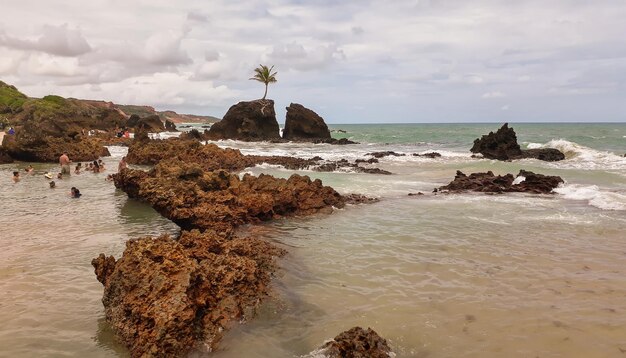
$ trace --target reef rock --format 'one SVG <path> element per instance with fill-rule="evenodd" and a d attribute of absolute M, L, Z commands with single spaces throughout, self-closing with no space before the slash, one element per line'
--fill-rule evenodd
<path fill-rule="evenodd" d="M 274 268 L 274 259 L 285 252 L 262 240 L 249 238 L 226 240 L 210 233 L 193 232 L 183 232 L 177 241 L 165 235 L 154 239 L 149 237 L 128 241 L 122 257 L 117 260 L 102 254 L 92 261 L 98 279 L 104 286 L 103 302 L 106 318 L 119 340 L 129 348 L 132 357 L 184 357 L 193 349 L 214 348 L 220 339 L 222 331 L 242 319 L 249 308 L 254 308 L 269 291 L 268 285 Z"/>
<path fill-rule="evenodd" d="M 422 157 L 423 157 L 432 158 L 430 159 L 438 158 L 442 156 L 440 153 L 436 152 L 430 152 L 422 154 L 414 153 L 413 156 Z"/>
<path fill-rule="evenodd" d="M 402 153 L 398 153 L 391 151 L 383 151 L 379 152 L 375 152 L 365 154 L 368 155 L 375 157 L 373 158 L 380 158 L 388 156 L 404 156 L 406 155 Z"/>
<path fill-rule="evenodd" d="M 110 155 L 108 149 L 102 145 L 102 141 L 97 138 L 79 138 L 75 139 L 54 137 L 50 136 L 41 136 L 37 133 L 23 131 L 21 128 L 17 128 L 15 135 L 9 136 L 5 136 L 2 144 L 7 153 L 15 160 L 31 162 L 58 162 L 58 158 L 63 152 L 67 152 L 70 159 L 74 161 L 91 161 L 106 156 Z"/>
<path fill-rule="evenodd" d="M 557 149 L 551 148 L 540 148 L 538 149 L 534 149 L 522 150 L 522 158 L 532 158 L 541 160 L 546 161 L 557 161 L 564 160 L 566 155 Z"/>
<path fill-rule="evenodd" d="M 485 158 L 505 161 L 524 158 L 533 158 L 548 161 L 553 161 L 562 160 L 566 157 L 559 150 L 550 148 L 544 149 L 521 150 L 517 140 L 516 134 L 513 128 L 509 128 L 507 122 L 495 133 L 491 132 L 487 135 L 483 135 L 480 139 L 476 139 L 470 151 L 474 153 L 481 153 Z"/>
<path fill-rule="evenodd" d="M 559 184 L 564 182 L 560 176 L 548 176 L 540 174 L 536 174 L 530 171 L 520 170 L 517 176 L 510 174 L 496 176 L 490 171 L 483 173 L 473 173 L 468 176 L 457 170 L 454 180 L 447 185 L 438 188 L 439 191 L 452 192 L 459 192 L 470 191 L 496 193 L 515 192 L 524 192 L 536 194 L 550 194 Z"/>
<path fill-rule="evenodd" d="M 322 117 L 313 111 L 297 103 L 291 103 L 287 109 L 285 126 L 283 132 L 283 140 L 302 141 L 323 140 L 331 138 L 330 132 Z"/>
<path fill-rule="evenodd" d="M 208 137 L 213 140 L 226 139 L 232 139 L 246 141 L 261 141 L 280 140 L 279 127 L 275 114 L 274 105 L 274 101 L 266 99 L 246 102 L 242 101 L 230 108 L 222 120 L 212 125 L 208 133 Z"/>
<path fill-rule="evenodd" d="M 326 343 L 319 349 L 315 352 L 329 358 L 388 358 L 394 356 L 386 340 L 378 335 L 375 331 L 370 328 L 366 330 L 360 327 L 354 327 L 349 330 L 343 332 L 338 335 L 331 341 Z"/>
<path fill-rule="evenodd" d="M 331 212 L 333 207 L 342 208 L 345 204 L 345 199 L 333 189 L 323 185 L 320 180 L 312 180 L 308 177 L 295 174 L 288 179 L 281 179 L 262 174 L 257 177 L 247 174 L 241 178 L 224 170 L 207 171 L 197 164 L 187 164 L 174 159 L 168 159 L 160 162 L 154 169 L 147 173 L 139 170 L 126 169 L 119 173 L 113 175 L 115 186 L 128 193 L 128 195 L 148 202 L 160 213 L 186 230 L 197 228 L 203 230 L 212 229 L 222 232 L 229 232 L 241 224 L 258 222 L 286 216 Z"/>

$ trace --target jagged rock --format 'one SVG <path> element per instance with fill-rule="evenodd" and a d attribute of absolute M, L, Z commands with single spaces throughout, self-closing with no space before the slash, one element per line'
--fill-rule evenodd
<path fill-rule="evenodd" d="M 178 241 L 166 236 L 155 238 L 149 237 L 128 241 L 122 257 L 117 260 L 102 254 L 92 261 L 98 279 L 104 286 L 103 302 L 107 321 L 120 341 L 129 348 L 132 357 L 185 357 L 190 350 L 205 345 L 214 349 L 220 338 L 222 331 L 240 320 L 244 315 L 246 309 L 254 308 L 267 293 L 270 276 L 274 269 L 274 257 L 284 254 L 284 250 L 275 247 L 267 242 L 252 238 L 235 238 L 227 241 L 216 234 L 193 232 L 182 232 Z"/>
<path fill-rule="evenodd" d="M 338 335 L 331 341 L 326 343 L 316 352 L 328 358 L 388 358 L 394 356 L 386 340 L 378 335 L 375 331 L 370 328 L 366 330 L 360 327 L 354 327 L 349 330 L 343 332 Z"/>
<path fill-rule="evenodd" d="M 430 152 L 428 153 L 421 154 L 415 153 L 414 152 L 413 156 L 423 157 L 432 158 L 437 158 L 442 156 L 440 153 L 436 152 Z"/>
<path fill-rule="evenodd" d="M 286 107 L 287 112 L 285 126 L 283 132 L 283 139 L 295 141 L 304 141 L 323 140 L 331 138 L 330 132 L 322 117 L 313 111 L 297 103 L 291 103 L 289 107 Z"/>
<path fill-rule="evenodd" d="M 67 152 L 71 160 L 76 161 L 91 161 L 106 156 L 110 155 L 108 149 L 102 145 L 102 141 L 97 138 L 72 139 L 47 136 L 40 136 L 36 133 L 28 133 L 18 128 L 15 135 L 4 137 L 2 146 L 11 157 L 16 160 L 31 162 L 58 162 L 59 157 L 63 152 Z"/>
<path fill-rule="evenodd" d="M 213 140 L 226 139 L 233 139 L 247 141 L 261 141 L 280 140 L 279 127 L 275 114 L 274 101 L 265 99 L 246 102 L 240 102 L 230 108 L 222 120 L 212 125 L 208 133 L 208 137 Z"/>
<path fill-rule="evenodd" d="M 556 149 L 541 149 L 521 150 L 517 140 L 516 134 L 513 129 L 508 127 L 508 123 L 506 123 L 495 133 L 491 132 L 487 135 L 483 135 L 480 139 L 475 139 L 473 147 L 469 150 L 474 153 L 481 153 L 485 158 L 505 161 L 524 158 L 534 158 L 542 160 L 551 161 L 561 160 L 565 158 L 564 154 Z"/>
<path fill-rule="evenodd" d="M 522 158 L 532 158 L 541 160 L 546 161 L 558 161 L 566 159 L 563 153 L 557 149 L 549 148 L 541 148 L 539 149 L 534 149 L 522 150 Z"/>
<path fill-rule="evenodd" d="M 375 152 L 365 154 L 368 155 L 372 156 L 376 158 L 381 158 L 387 156 L 405 156 L 405 154 L 393 152 L 394 151 L 383 151 L 381 152 Z"/>
<path fill-rule="evenodd" d="M 178 131 L 175 124 L 171 121 L 170 120 L 166 120 L 165 123 L 165 130 L 169 132 L 178 132 Z"/>
<path fill-rule="evenodd" d="M 425 195 L 421 192 L 416 192 L 418 193 L 408 193 L 408 196 L 421 196 Z"/>
<path fill-rule="evenodd" d="M 483 173 L 473 173 L 468 176 L 457 170 L 454 180 L 447 185 L 434 190 L 438 191 L 457 192 L 472 191 L 493 193 L 516 192 L 524 192 L 538 194 L 550 194 L 563 180 L 558 176 L 549 176 L 538 174 L 529 171 L 521 170 L 517 176 L 510 174 L 496 176 L 490 171 Z M 524 180 L 519 179 L 515 182 L 515 179 L 523 176 Z"/>
<path fill-rule="evenodd" d="M 332 212 L 333 207 L 342 208 L 345 204 L 345 199 L 333 189 L 322 185 L 320 180 L 312 180 L 308 177 L 295 174 L 288 179 L 280 179 L 267 175 L 253 176 L 246 173 L 241 180 L 238 175 L 231 174 L 224 170 L 206 171 L 199 165 L 183 163 L 176 159 L 168 159 L 160 162 L 154 169 L 147 173 L 139 170 L 126 169 L 117 174 L 113 175 L 115 186 L 128 193 L 128 195 L 148 202 L 160 213 L 186 230 L 197 228 L 203 230 L 212 229 L 223 232 L 229 232 L 241 224 L 259 222 L 285 216 Z"/>

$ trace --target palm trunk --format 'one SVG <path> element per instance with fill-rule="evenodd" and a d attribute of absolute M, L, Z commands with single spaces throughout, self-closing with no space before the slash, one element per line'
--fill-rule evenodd
<path fill-rule="evenodd" d="M 263 97 L 262 100 L 265 100 L 267 93 L 268 88 L 268 84 L 266 82 L 265 87 L 265 92 Z"/>

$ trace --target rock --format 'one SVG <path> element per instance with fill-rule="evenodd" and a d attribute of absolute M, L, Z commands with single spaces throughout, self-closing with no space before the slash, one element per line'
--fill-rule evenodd
<path fill-rule="evenodd" d="M 92 261 L 98 279 L 104 286 L 103 302 L 106 318 L 119 340 L 129 348 L 132 357 L 185 357 L 192 349 L 204 346 L 215 348 L 223 331 L 243 318 L 247 310 L 256 307 L 261 299 L 268 294 L 270 277 L 275 268 L 274 261 L 276 257 L 284 254 L 284 250 L 275 247 L 267 242 L 252 238 L 237 238 L 226 240 L 212 233 L 193 232 L 183 232 L 178 241 L 166 236 L 155 238 L 149 237 L 128 241 L 122 257 L 117 260 L 102 254 Z"/>
<path fill-rule="evenodd" d="M 550 194 L 563 180 L 558 176 L 549 176 L 538 174 L 521 169 L 517 176 L 510 174 L 496 176 L 490 171 L 483 173 L 473 173 L 468 176 L 458 170 L 454 180 L 447 185 L 438 188 L 439 191 L 456 192 L 472 191 L 492 193 L 517 192 L 524 192 L 536 194 Z M 438 192 L 436 188 L 434 192 Z"/>
<path fill-rule="evenodd" d="M 508 127 L 508 123 L 506 123 L 495 133 L 491 132 L 487 135 L 483 135 L 480 139 L 475 139 L 473 147 L 469 150 L 474 153 L 481 153 L 486 158 L 500 160 L 509 160 L 521 157 L 522 153 L 519 145 L 517 141 L 516 133 L 513 129 Z"/>
<path fill-rule="evenodd" d="M 484 158 L 500 160 L 504 161 L 525 158 L 533 158 L 548 161 L 553 161 L 562 160 L 566 157 L 559 150 L 550 148 L 544 149 L 540 149 L 522 150 L 517 142 L 516 134 L 514 130 L 508 127 L 508 123 L 506 123 L 495 133 L 491 132 L 487 135 L 483 135 L 480 139 L 475 139 L 473 147 L 469 150 L 474 153 L 481 153 Z"/>
<path fill-rule="evenodd" d="M 356 142 L 350 140 L 346 138 L 342 138 L 338 139 L 334 138 L 330 138 L 330 139 L 317 140 L 313 141 L 314 143 L 318 144 L 322 143 L 336 145 L 338 145 L 359 144 L 360 143 Z"/>
<path fill-rule="evenodd" d="M 379 163 L 379 160 L 375 158 L 371 158 L 369 159 L 358 159 L 354 162 L 357 163 L 369 163 L 367 164 Z"/>
<path fill-rule="evenodd" d="M 378 335 L 375 331 L 370 328 L 366 330 L 360 327 L 354 327 L 349 330 L 343 332 L 338 335 L 331 341 L 326 343 L 316 352 L 316 356 L 320 355 L 329 358 L 388 358 L 394 356 L 386 340 Z"/>
<path fill-rule="evenodd" d="M 297 103 L 291 103 L 287 109 L 285 125 L 283 132 L 283 139 L 294 141 L 302 141 L 325 140 L 331 138 L 330 132 L 322 117 L 313 111 Z"/>
<path fill-rule="evenodd" d="M 541 160 L 546 161 L 557 161 L 564 160 L 565 158 L 564 154 L 560 151 L 556 149 L 550 148 L 539 148 L 541 149 L 536 149 L 522 150 L 522 158 L 532 158 Z"/>
<path fill-rule="evenodd" d="M 280 139 L 279 128 L 274 109 L 274 102 L 271 100 L 257 100 L 248 102 L 240 102 L 230 108 L 222 120 L 212 125 L 208 133 L 208 137 L 213 140 L 226 139 L 233 139 L 247 141 L 267 141 L 275 139 Z"/>
<path fill-rule="evenodd" d="M 425 195 L 421 192 L 416 192 L 418 193 L 408 193 L 408 196 L 421 196 Z"/>
<path fill-rule="evenodd" d="M 128 120 L 128 126 L 135 129 L 137 131 L 145 131 L 151 133 L 157 133 L 165 131 L 165 127 L 161 119 L 158 115 L 151 115 L 141 118 L 135 114 L 132 114 Z"/>
<path fill-rule="evenodd" d="M 13 163 L 14 161 L 12 157 L 6 152 L 5 148 L 4 148 L 0 146 L 0 164 L 6 164 Z"/>
<path fill-rule="evenodd" d="M 347 131 L 340 129 L 336 129 L 338 130 L 330 130 L 331 134 L 332 132 L 343 133 L 347 133 Z"/>
<path fill-rule="evenodd" d="M 246 173 L 241 180 L 238 175 L 231 174 L 224 170 L 206 171 L 200 165 L 184 163 L 177 159 L 167 159 L 162 161 L 149 172 L 127 169 L 113 175 L 115 186 L 124 191 L 130 196 L 147 202 L 161 214 L 186 230 L 195 229 L 206 230 L 211 229 L 223 232 L 229 232 L 239 225 L 264 221 L 286 216 L 333 212 L 333 207 L 340 208 L 345 205 L 345 199 L 333 189 L 322 185 L 320 180 L 312 180 L 308 177 L 295 174 L 288 179 L 280 179 L 267 175 L 253 176 Z"/>
<path fill-rule="evenodd" d="M 98 158 L 110 155 L 108 149 L 102 145 L 102 140 L 98 138 L 91 138 L 89 137 L 82 139 L 61 138 L 49 136 L 41 136 L 36 133 L 25 133 L 22 128 L 18 128 L 15 135 L 11 136 L 5 136 L 2 144 L 4 149 L 13 159 L 22 161 L 33 162 L 58 162 L 59 157 L 64 151 L 68 153 L 69 158 L 74 161 L 88 161 L 97 160 Z"/>
<path fill-rule="evenodd" d="M 168 120 L 165 121 L 165 130 L 169 132 L 178 132 L 178 131 L 174 122 L 173 122 L 168 119 Z"/>
<path fill-rule="evenodd" d="M 63 151 L 67 151 L 71 159 L 78 161 L 95 160 L 102 156 L 108 155 L 108 150 L 101 145 L 101 139 L 87 137 L 82 134 L 84 130 L 111 131 L 117 126 L 123 126 L 126 122 L 125 117 L 107 103 L 102 102 L 94 103 L 90 101 L 71 99 L 50 95 L 39 99 L 25 98 L 18 95 L 19 108 L 15 107 L 10 116 L 10 120 L 16 131 L 15 135 L 5 136 L 3 142 L 6 152 L 15 160 L 42 162 L 56 162 Z M 0 95 L 7 87 L 3 90 L 0 84 Z M 15 104 L 17 99 L 13 98 L 11 103 Z"/>
<path fill-rule="evenodd" d="M 432 158 L 437 158 L 442 156 L 440 153 L 436 152 L 430 152 L 428 153 L 421 154 L 415 153 L 414 152 L 413 156 L 423 157 Z"/>
<path fill-rule="evenodd" d="M 393 152 L 394 151 L 383 151 L 381 152 L 375 152 L 365 154 L 368 155 L 372 156 L 376 158 L 381 158 L 387 156 L 405 156 L 405 154 Z"/>

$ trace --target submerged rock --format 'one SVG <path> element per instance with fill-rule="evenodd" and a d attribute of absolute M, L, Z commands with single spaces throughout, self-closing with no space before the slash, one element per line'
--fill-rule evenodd
<path fill-rule="evenodd" d="M 266 99 L 267 100 L 243 101 L 230 107 L 222 120 L 212 125 L 209 129 L 208 134 L 208 138 L 213 140 L 226 139 L 231 139 L 247 141 L 259 141 L 280 140 L 279 127 L 275 114 L 274 105 L 274 101 Z"/>
<path fill-rule="evenodd" d="M 191 349 L 215 348 L 221 336 L 221 332 L 244 317 L 246 310 L 255 307 L 269 291 L 268 285 L 274 268 L 275 257 L 282 255 L 284 251 L 264 241 L 252 238 L 238 238 L 227 240 L 211 233 L 183 232 L 177 241 L 165 235 L 154 239 L 149 237 L 128 241 L 124 252 L 118 260 L 101 254 L 92 261 L 98 279 L 104 286 L 103 302 L 106 318 L 119 340 L 129 348 L 132 357 L 184 357 Z"/>
<path fill-rule="evenodd" d="M 520 170 L 517 176 L 511 174 L 501 175 L 494 175 L 491 171 L 480 173 L 473 173 L 468 176 L 457 170 L 454 180 L 447 185 L 434 190 L 438 191 L 457 192 L 472 191 L 493 193 L 516 192 L 524 192 L 536 194 L 550 194 L 559 184 L 564 182 L 560 176 L 548 176 L 540 174 L 536 174 L 530 171 Z"/>
<path fill-rule="evenodd" d="M 382 151 L 380 152 L 375 152 L 365 154 L 368 155 L 375 157 L 373 158 L 380 158 L 388 156 L 404 156 L 407 154 L 392 152 L 394 151 Z"/>
<path fill-rule="evenodd" d="M 349 330 L 343 332 L 338 335 L 331 341 L 326 343 L 315 352 L 329 358 L 388 358 L 393 356 L 392 351 L 386 340 L 378 335 L 375 331 L 370 328 L 366 330 L 360 327 L 354 327 Z"/>
<path fill-rule="evenodd" d="M 413 156 L 423 157 L 432 158 L 437 158 L 442 156 L 440 153 L 436 152 L 429 152 L 422 154 L 414 153 Z"/>
<path fill-rule="evenodd" d="M 533 158 L 548 161 L 555 161 L 565 159 L 565 155 L 558 150 L 550 148 L 546 149 L 540 149 L 522 150 L 518 144 L 516 134 L 513 129 L 508 127 L 508 123 L 506 123 L 495 133 L 491 132 L 474 141 L 473 147 L 469 150 L 474 153 L 481 153 L 485 158 L 505 161 L 524 158 Z"/>
<path fill-rule="evenodd" d="M 297 103 L 291 103 L 287 109 L 285 125 L 283 132 L 283 139 L 295 141 L 310 141 L 331 139 L 330 132 L 322 117 L 313 111 Z"/>

